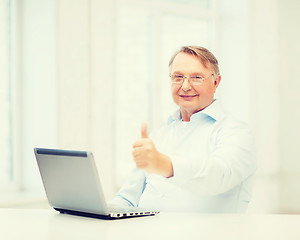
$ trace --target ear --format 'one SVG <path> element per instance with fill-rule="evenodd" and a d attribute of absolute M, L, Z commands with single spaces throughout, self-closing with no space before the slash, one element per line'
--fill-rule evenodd
<path fill-rule="evenodd" d="M 221 75 L 218 75 L 215 79 L 213 83 L 214 83 L 215 88 L 217 88 L 219 86 L 221 79 Z"/>

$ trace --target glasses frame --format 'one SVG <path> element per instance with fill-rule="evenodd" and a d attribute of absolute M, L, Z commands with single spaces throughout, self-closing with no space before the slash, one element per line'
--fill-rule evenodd
<path fill-rule="evenodd" d="M 192 79 L 194 80 L 192 82 L 191 79 L 193 76 L 188 76 L 190 77 L 182 75 L 183 76 L 180 82 L 178 81 L 173 81 L 172 78 L 174 75 L 180 75 L 181 77 L 181 74 L 170 74 L 169 76 L 171 79 L 171 83 L 178 85 L 182 85 L 184 83 L 184 79 L 187 79 L 191 85 L 202 85 L 205 79 L 207 79 L 215 74 L 213 73 L 208 76 L 200 79 L 198 79 L 196 80 L 200 80 L 199 81 L 195 81 L 196 79 Z"/>

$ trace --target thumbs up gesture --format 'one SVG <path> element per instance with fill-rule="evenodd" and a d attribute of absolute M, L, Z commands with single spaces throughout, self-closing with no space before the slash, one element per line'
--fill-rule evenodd
<path fill-rule="evenodd" d="M 171 161 L 169 157 L 159 152 L 156 148 L 152 140 L 148 136 L 147 127 L 147 123 L 143 123 L 141 127 L 141 138 L 134 143 L 133 142 L 133 146 L 132 155 L 136 164 L 137 168 L 144 170 L 150 173 L 154 173 L 165 177 L 169 177 L 173 176 L 173 169 Z"/>

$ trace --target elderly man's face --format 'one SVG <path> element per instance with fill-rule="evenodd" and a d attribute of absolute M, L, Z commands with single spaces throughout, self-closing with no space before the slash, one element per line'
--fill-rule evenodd
<path fill-rule="evenodd" d="M 196 76 L 207 77 L 209 78 L 205 79 L 201 85 L 191 85 L 189 81 L 186 78 L 182 84 L 172 84 L 171 87 L 172 96 L 174 101 L 180 108 L 183 120 L 188 122 L 191 115 L 203 109 L 212 103 L 214 98 L 214 94 L 217 87 L 220 81 L 221 77 L 219 76 L 215 79 L 212 75 L 213 71 L 209 68 L 205 68 L 198 58 L 190 54 L 184 53 L 179 53 L 175 58 L 170 68 L 170 74 L 180 74 L 188 77 L 198 75 Z"/>

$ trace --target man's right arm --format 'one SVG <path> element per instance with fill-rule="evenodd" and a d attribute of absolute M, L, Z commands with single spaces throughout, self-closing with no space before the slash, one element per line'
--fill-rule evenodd
<path fill-rule="evenodd" d="M 127 180 L 125 182 L 112 200 L 109 201 L 109 205 L 127 206 L 137 207 L 139 203 L 140 198 L 144 190 L 146 182 L 145 172 L 141 170 L 138 169 L 134 169 Z"/>

